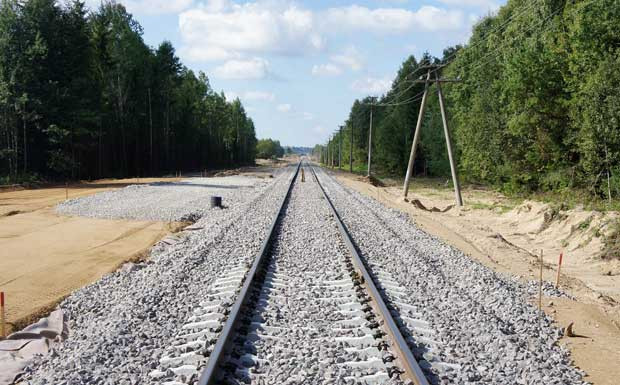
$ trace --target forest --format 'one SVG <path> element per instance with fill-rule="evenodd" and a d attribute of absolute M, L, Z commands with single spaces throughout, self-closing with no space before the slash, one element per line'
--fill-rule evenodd
<path fill-rule="evenodd" d="M 257 158 L 268 159 L 283 157 L 286 151 L 281 145 L 279 141 L 270 139 L 259 139 L 256 148 L 256 153 Z"/>
<path fill-rule="evenodd" d="M 442 66 L 431 71 L 431 78 L 437 76 L 459 82 L 442 83 L 452 140 L 461 180 L 492 186 L 509 193 L 584 190 L 589 196 L 610 199 L 620 197 L 620 56 L 620 5 L 617 0 L 509 0 L 498 12 L 482 19 L 475 25 L 467 45 L 446 48 L 441 59 L 427 54 L 417 59 L 411 55 L 403 62 L 390 90 L 379 97 L 370 96 L 355 101 L 343 126 L 326 144 L 315 148 L 325 163 L 328 152 L 337 155 L 341 140 L 343 168 L 348 169 L 350 152 L 356 169 L 364 169 L 367 161 L 371 109 L 372 113 L 372 167 L 375 172 L 403 176 L 406 169 L 425 84 L 414 81 L 427 76 L 429 64 Z M 421 132 L 421 143 L 416 156 L 414 174 L 441 177 L 450 175 L 436 86 L 431 84 Z"/>
<path fill-rule="evenodd" d="M 123 6 L 112 1 L 104 1 L 97 10 L 89 12 L 79 0 L 63 3 L 52 0 L 1 0 L 0 5 L 0 183 L 15 183 L 39 179 L 54 180 L 156 175 L 179 170 L 195 170 L 253 163 L 256 151 L 255 127 L 239 100 L 227 101 L 223 94 L 214 92 L 203 72 L 196 74 L 181 64 L 172 45 L 164 40 L 157 48 L 148 47 L 143 40 L 141 26 Z"/>

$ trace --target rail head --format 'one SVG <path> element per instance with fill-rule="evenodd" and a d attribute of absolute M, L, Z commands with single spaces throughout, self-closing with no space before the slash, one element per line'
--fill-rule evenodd
<path fill-rule="evenodd" d="M 255 258 L 251 267 L 244 279 L 243 284 L 235 302 L 224 325 L 212 352 L 210 355 L 206 365 L 202 372 L 198 382 L 199 385 L 209 385 L 214 383 L 219 365 L 227 353 L 229 348 L 229 343 L 239 320 L 242 308 L 247 302 L 249 297 L 250 289 L 256 278 L 258 270 L 265 258 L 277 224 L 278 220 L 281 215 L 286 202 L 289 196 L 301 166 L 300 161 L 291 179 L 286 193 L 280 202 L 279 207 L 274 217 L 259 251 Z"/>
<path fill-rule="evenodd" d="M 335 219 L 343 239 L 353 258 L 353 261 L 357 271 L 363 278 L 367 289 L 372 299 L 373 306 L 385 322 L 385 330 L 395 344 L 392 348 L 396 349 L 400 363 L 402 364 L 408 377 L 417 385 L 430 385 L 417 361 L 413 355 L 405 339 L 402 335 L 373 280 L 357 250 L 355 245 L 349 232 L 315 172 L 314 167 L 310 166 L 310 169 L 326 200 Z"/>

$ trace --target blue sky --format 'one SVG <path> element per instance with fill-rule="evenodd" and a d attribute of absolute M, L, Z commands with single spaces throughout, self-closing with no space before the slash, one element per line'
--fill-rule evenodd
<path fill-rule="evenodd" d="M 311 1 L 266 0 L 244 1 L 217 0 L 120 0 L 144 28 L 144 41 L 154 47 L 164 40 L 171 40 L 184 64 L 195 71 L 202 70 L 207 74 L 214 89 L 224 91 L 228 98 L 239 97 L 255 123 L 258 138 L 272 137 L 285 145 L 311 146 L 323 142 L 345 120 L 353 100 L 369 95 L 380 95 L 388 89 L 402 61 L 411 53 L 418 59 L 425 50 L 439 57 L 444 47 L 466 41 L 475 22 L 485 15 L 496 10 L 506 0 L 427 0 Z M 97 5 L 99 0 L 89 0 L 86 4 Z"/>

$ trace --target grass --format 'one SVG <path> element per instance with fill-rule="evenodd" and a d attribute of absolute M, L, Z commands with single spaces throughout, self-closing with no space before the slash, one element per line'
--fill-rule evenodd
<path fill-rule="evenodd" d="M 592 221 L 592 215 L 585 220 L 579 223 L 577 227 L 580 230 L 586 230 L 589 228 Z"/>
<path fill-rule="evenodd" d="M 14 178 L 12 178 L 7 175 L 0 175 L 0 186 L 13 185 L 35 185 L 44 182 L 44 179 L 39 175 L 35 173 L 20 173 Z"/>
<path fill-rule="evenodd" d="M 497 211 L 502 214 L 507 212 L 513 209 L 518 205 L 516 204 L 510 204 L 490 203 L 492 204 L 481 202 L 474 201 L 468 203 L 467 206 L 473 209 L 484 209 L 488 210 Z M 513 202 L 508 202 L 511 203 Z"/>
<path fill-rule="evenodd" d="M 568 189 L 560 191 L 536 192 L 520 195 L 526 199 L 530 199 L 540 201 L 546 203 L 558 205 L 562 205 L 564 209 L 572 209 L 580 206 L 585 210 L 599 211 L 603 212 L 608 211 L 620 211 L 620 199 L 612 199 L 610 203 L 608 199 L 595 196 L 583 189 Z"/>

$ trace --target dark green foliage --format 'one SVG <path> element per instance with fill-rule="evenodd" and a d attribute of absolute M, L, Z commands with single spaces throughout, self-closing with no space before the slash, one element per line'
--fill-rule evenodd
<path fill-rule="evenodd" d="M 54 178 L 96 178 L 108 176 L 154 175 L 181 169 L 192 170 L 254 162 L 256 142 L 254 125 L 239 101 L 227 102 L 223 95 L 214 93 L 204 73 L 195 74 L 181 64 L 171 44 L 164 41 L 155 51 L 143 43 L 141 26 L 123 6 L 112 1 L 104 1 L 96 12 L 87 15 L 83 3 L 77 0 L 62 3 L 54 0 L 0 1 L 0 174 L 6 182 L 22 180 L 24 174 L 39 174 Z"/>
<path fill-rule="evenodd" d="M 278 158 L 284 156 L 285 152 L 284 148 L 281 146 L 279 141 L 270 139 L 262 139 L 257 141 L 256 148 L 256 157 L 264 159 L 272 159 Z"/>
<path fill-rule="evenodd" d="M 445 49 L 443 61 L 449 65 L 441 70 L 441 76 L 461 79 L 460 83 L 447 83 L 444 87 L 455 153 L 461 177 L 472 182 L 490 184 L 511 193 L 539 191 L 563 191 L 583 187 L 599 197 L 619 196 L 620 190 L 620 106 L 620 3 L 616 0 L 510 0 L 496 14 L 486 17 L 476 24 L 467 46 Z M 375 111 L 373 149 L 373 163 L 379 170 L 404 175 L 420 101 L 394 106 L 377 106 Z M 416 156 L 415 173 L 433 176 L 449 176 L 444 137 L 435 89 L 432 85 L 421 133 L 421 143 Z M 401 96 L 400 91 L 410 86 L 407 76 L 419 66 L 411 56 L 404 63 L 391 89 L 378 103 L 405 102 L 423 88 L 415 86 Z M 420 62 L 425 63 L 438 61 L 426 55 Z M 360 101 L 352 106 L 351 115 L 359 109 Z M 354 145 L 367 151 L 367 142 Z M 413 78 L 423 75 L 425 71 L 417 71 Z"/>

